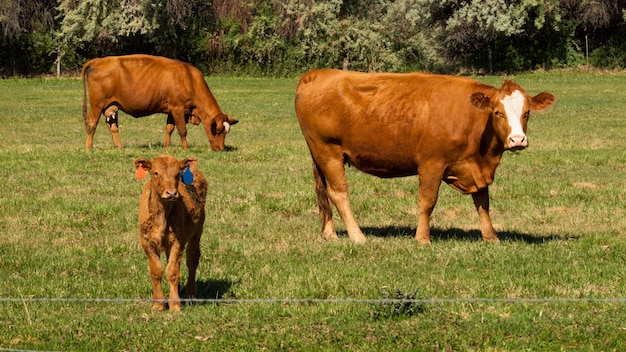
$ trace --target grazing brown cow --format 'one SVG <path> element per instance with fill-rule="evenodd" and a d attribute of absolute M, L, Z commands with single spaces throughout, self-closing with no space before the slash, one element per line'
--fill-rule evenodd
<path fill-rule="evenodd" d="M 180 160 L 168 155 L 163 155 L 152 160 L 139 158 L 134 161 L 138 178 L 144 177 L 147 170 L 151 175 L 151 179 L 144 185 L 140 200 L 139 213 L 140 237 L 141 245 L 148 258 L 150 274 L 153 286 L 153 300 L 161 300 L 153 303 L 152 310 L 165 310 L 164 296 L 161 284 L 163 268 L 159 254 L 164 251 L 167 259 L 166 274 L 169 285 L 169 310 L 179 311 L 181 305 L 178 290 L 181 260 L 186 246 L 186 262 L 188 269 L 188 279 L 185 290 L 186 297 L 195 297 L 197 293 L 195 278 L 200 256 L 200 243 L 205 217 L 205 206 L 207 191 L 207 181 L 200 171 L 196 170 L 197 158 L 187 158 Z"/>
<path fill-rule="evenodd" d="M 335 205 L 352 242 L 364 242 L 365 238 L 350 209 L 344 165 L 349 164 L 367 173 L 384 178 L 418 175 L 419 220 L 415 238 L 421 243 L 430 243 L 429 219 L 437 200 L 440 185 L 442 180 L 463 194 L 471 194 L 479 216 L 482 236 L 485 241 L 498 241 L 490 219 L 488 186 L 493 182 L 496 169 L 505 150 L 521 150 L 528 146 L 526 130 L 530 112 L 542 110 L 553 104 L 556 98 L 547 91 L 531 97 L 518 85 L 508 80 L 498 89 L 468 78 L 420 73 L 403 74 L 363 73 L 333 70 L 314 70 L 303 75 L 297 87 L 295 109 L 304 136 L 312 155 L 316 194 L 324 239 L 333 239 L 337 237 L 333 224 L 331 203 Z"/>
<path fill-rule="evenodd" d="M 84 93 L 83 100 L 83 116 L 87 132 L 85 148 L 90 150 L 93 145 L 93 138 L 101 113 L 105 117 L 116 148 L 122 147 L 118 126 L 118 109 L 136 117 L 142 117 L 157 113 L 168 114 L 164 146 L 168 147 L 171 142 L 171 135 L 175 126 L 178 131 L 183 148 L 188 148 L 186 123 L 191 122 L 197 125 L 202 121 L 212 150 L 224 150 L 225 135 L 229 132 L 230 126 L 236 124 L 239 120 L 231 119 L 223 113 L 211 92 L 201 72 L 192 65 L 179 61 L 162 57 L 143 55 L 128 55 L 92 59 L 83 66 L 82 75 Z M 89 96 L 90 110 L 87 114 L 87 89 Z"/>

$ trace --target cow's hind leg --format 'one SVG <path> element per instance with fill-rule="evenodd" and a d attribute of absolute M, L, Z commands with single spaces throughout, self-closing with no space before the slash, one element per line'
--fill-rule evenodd
<path fill-rule="evenodd" d="M 352 213 L 349 201 L 345 171 L 343 158 L 329 159 L 324 164 L 318 163 L 319 171 L 326 177 L 326 188 L 328 196 L 335 205 L 348 233 L 349 238 L 355 243 L 364 243 L 366 239 Z"/>
<path fill-rule="evenodd" d="M 107 108 L 104 113 L 106 119 L 106 123 L 108 127 L 112 137 L 114 144 L 116 148 L 121 149 L 122 147 L 121 139 L 119 133 L 118 110 L 120 109 L 114 105 Z"/>
<path fill-rule="evenodd" d="M 101 110 L 93 106 L 91 106 L 88 114 L 86 115 L 85 120 L 86 134 L 85 149 L 90 150 L 93 146 L 93 140 L 96 129 L 100 118 Z"/>
<path fill-rule="evenodd" d="M 186 263 L 188 270 L 188 279 L 185 288 L 185 298 L 193 298 L 197 297 L 197 293 L 196 276 L 197 268 L 199 264 L 199 260 L 201 255 L 200 246 L 200 240 L 202 232 L 202 226 L 190 240 L 187 245 L 186 252 Z"/>
<path fill-rule="evenodd" d="M 319 213 L 319 217 L 321 222 L 323 239 L 327 240 L 334 240 L 338 238 L 333 223 L 333 212 L 329 197 L 328 198 L 326 179 L 315 162 L 313 162 L 313 168 L 315 183 L 315 189 Z"/>
<path fill-rule="evenodd" d="M 493 228 L 489 213 L 489 195 L 488 188 L 484 188 L 475 193 L 472 194 L 473 201 L 479 216 L 482 237 L 484 241 L 493 242 L 500 242 Z"/>

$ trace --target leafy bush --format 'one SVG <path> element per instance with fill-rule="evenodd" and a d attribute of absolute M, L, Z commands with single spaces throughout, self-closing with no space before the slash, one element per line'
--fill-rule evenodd
<path fill-rule="evenodd" d="M 403 317 L 410 317 L 425 312 L 426 308 L 425 303 L 417 301 L 417 290 L 409 293 L 404 293 L 399 289 L 391 290 L 387 287 L 384 287 L 381 291 L 383 296 L 382 303 L 373 304 L 370 310 L 370 317 L 375 320 L 389 319 Z"/>

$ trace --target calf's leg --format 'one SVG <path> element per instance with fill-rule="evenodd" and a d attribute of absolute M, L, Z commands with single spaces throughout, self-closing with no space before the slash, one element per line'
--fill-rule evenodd
<path fill-rule="evenodd" d="M 175 312 L 180 311 L 181 305 L 178 287 L 180 280 L 180 266 L 182 259 L 183 250 L 184 245 L 182 245 L 178 242 L 174 242 L 169 250 L 168 262 L 166 268 L 166 274 L 169 286 L 169 310 Z"/>
<path fill-rule="evenodd" d="M 200 246 L 200 240 L 202 232 L 202 225 L 200 225 L 200 230 L 192 237 L 187 245 L 186 254 L 186 263 L 188 270 L 188 279 L 185 288 L 185 298 L 193 298 L 197 297 L 196 274 L 199 261 L 201 255 Z"/>
<path fill-rule="evenodd" d="M 489 212 L 489 195 L 488 188 L 483 188 L 477 192 L 472 194 L 473 201 L 479 216 L 482 237 L 484 241 L 493 242 L 500 242 L 494 231 L 490 217 Z"/>
<path fill-rule="evenodd" d="M 165 309 L 165 297 L 163 293 L 161 284 L 163 271 L 163 266 L 160 259 L 159 253 L 157 248 L 146 241 L 142 240 L 142 246 L 147 256 L 151 281 L 153 286 L 153 294 L 152 299 L 156 301 L 152 305 L 152 310 L 161 311 Z"/>

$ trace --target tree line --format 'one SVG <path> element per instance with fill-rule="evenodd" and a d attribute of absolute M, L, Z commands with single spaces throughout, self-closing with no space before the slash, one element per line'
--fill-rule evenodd
<path fill-rule="evenodd" d="M 227 0 L 200 1 L 196 0 L 0 0 L 0 71 L 1 75 L 75 74 L 88 58 L 135 53 L 162 55 L 192 63 L 207 73 L 238 73 L 272 75 L 292 74 L 312 68 L 331 67 L 365 71 L 410 71 L 494 73 L 591 65 L 597 67 L 622 69 L 626 65 L 626 0 L 247 0 L 243 1 Z"/>

